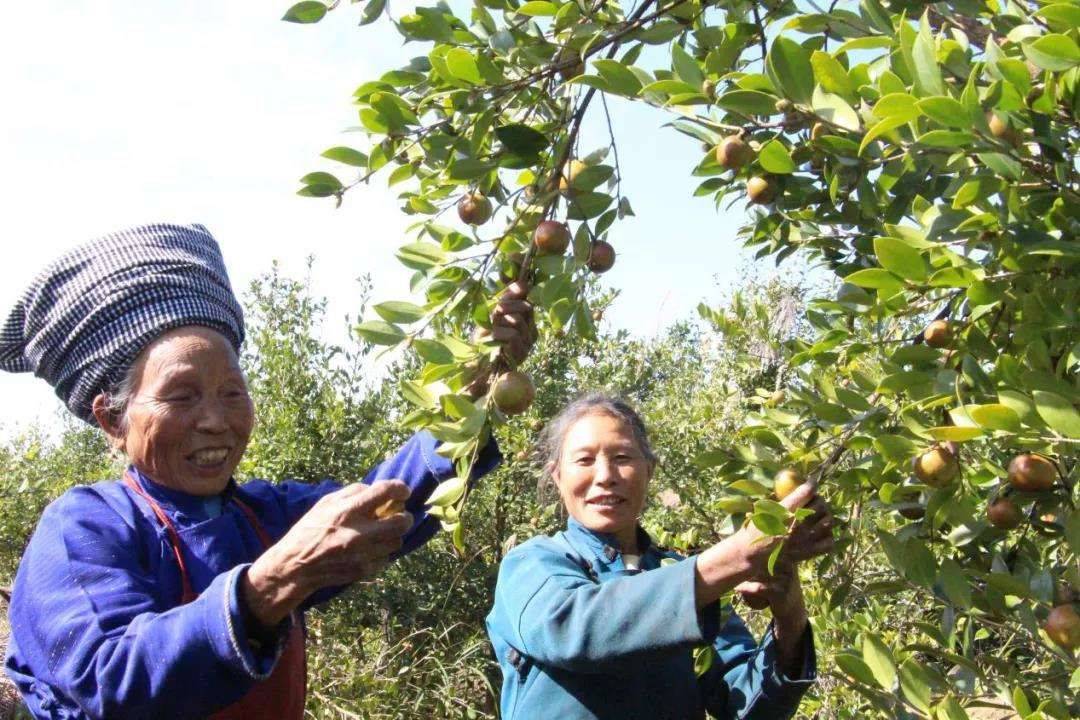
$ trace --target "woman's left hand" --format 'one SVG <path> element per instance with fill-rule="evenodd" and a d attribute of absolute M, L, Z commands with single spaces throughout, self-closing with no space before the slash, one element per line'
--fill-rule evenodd
<path fill-rule="evenodd" d="M 734 589 L 751 608 L 758 610 L 769 607 L 775 617 L 786 617 L 792 615 L 805 614 L 801 584 L 798 577 L 797 566 L 793 563 L 777 563 L 773 575 L 743 582 Z"/>

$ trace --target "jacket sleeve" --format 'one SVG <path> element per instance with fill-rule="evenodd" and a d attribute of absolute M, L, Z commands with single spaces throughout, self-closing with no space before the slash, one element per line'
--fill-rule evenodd
<path fill-rule="evenodd" d="M 759 646 L 740 617 L 727 607 L 727 619 L 713 644 L 716 656 L 712 667 L 698 679 L 706 709 L 713 717 L 742 720 L 783 720 L 794 716 L 803 695 L 816 680 L 816 658 L 812 631 L 808 625 L 802 639 L 803 657 L 801 672 L 794 678 L 787 677 L 779 667 L 771 625 Z M 715 605 L 705 610 L 714 614 L 718 612 Z"/>
<path fill-rule="evenodd" d="M 202 717 L 239 699 L 255 681 L 269 676 L 281 647 L 268 648 L 265 654 L 255 654 L 245 639 L 237 582 L 246 565 L 217 576 L 196 601 L 176 607 L 159 596 L 159 582 L 148 561 L 147 543 L 154 554 L 161 539 L 138 530 L 91 488 L 75 488 L 46 510 L 22 559 L 13 590 L 10 613 L 15 648 L 7 662 L 29 704 L 43 716 L 53 716 L 49 709 L 62 694 L 93 718 Z"/>
<path fill-rule="evenodd" d="M 599 584 L 592 582 L 574 560 L 545 538 L 522 545 L 502 560 L 490 624 L 517 650 L 540 663 L 580 673 L 604 673 L 616 670 L 621 663 L 648 661 L 648 654 L 682 646 L 689 648 L 712 641 L 696 607 L 694 592 L 695 560 L 691 559 L 635 575 L 618 578 Z"/>

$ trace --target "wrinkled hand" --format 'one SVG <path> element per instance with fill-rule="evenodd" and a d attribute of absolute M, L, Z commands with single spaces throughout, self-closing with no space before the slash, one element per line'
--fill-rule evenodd
<path fill-rule="evenodd" d="M 816 488 L 807 482 L 798 487 L 779 503 L 792 512 L 800 508 L 810 509 L 813 513 L 794 526 L 786 537 L 777 565 L 798 563 L 831 552 L 834 546 L 833 530 L 834 518 L 824 500 L 816 494 Z M 776 544 L 781 538 L 770 539 L 750 523 L 732 537 L 742 536 L 741 541 L 747 544 L 757 570 L 754 579 L 763 579 L 767 574 L 767 560 Z"/>
<path fill-rule="evenodd" d="M 802 606 L 802 593 L 796 565 L 792 563 L 778 563 L 772 575 L 764 575 L 752 580 L 741 582 L 735 589 L 750 608 L 757 610 L 770 608 L 774 615 L 785 615 Z"/>
<path fill-rule="evenodd" d="M 403 535 L 412 525 L 411 514 L 399 512 L 380 517 L 378 511 L 381 507 L 404 501 L 410 494 L 409 488 L 401 481 L 391 480 L 368 485 L 357 483 L 323 497 L 297 521 L 284 537 L 272 546 L 251 565 L 244 577 L 241 588 L 243 598 L 256 618 L 267 627 L 275 626 L 313 593 L 321 588 L 346 584 L 375 576 L 386 566 L 392 553 L 401 548 Z"/>
<path fill-rule="evenodd" d="M 537 332 L 535 324 L 532 305 L 527 301 L 529 286 L 522 280 L 516 280 L 508 285 L 503 291 L 491 315 L 492 327 L 492 339 L 502 344 L 503 353 L 514 367 L 526 359 L 537 338 Z"/>

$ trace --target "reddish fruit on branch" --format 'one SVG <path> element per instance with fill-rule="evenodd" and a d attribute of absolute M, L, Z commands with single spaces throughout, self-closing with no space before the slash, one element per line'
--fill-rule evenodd
<path fill-rule="evenodd" d="M 562 174 L 559 180 L 559 190 L 565 195 L 573 195 L 573 184 L 578 175 L 588 167 L 585 163 L 577 159 L 573 159 L 568 162 L 566 166 L 564 166 Z"/>
<path fill-rule="evenodd" d="M 551 220 L 546 220 L 539 223 L 532 238 L 540 255 L 560 255 L 565 252 L 571 241 L 571 236 L 568 227 L 563 223 Z"/>
<path fill-rule="evenodd" d="M 599 240 L 592 245 L 590 255 L 587 264 L 588 268 L 593 272 L 599 274 L 606 272 L 612 268 L 615 262 L 616 254 L 614 249 L 607 241 Z"/>
<path fill-rule="evenodd" d="M 803 483 L 806 479 L 798 471 L 792 468 L 785 468 L 776 475 L 774 482 L 774 492 L 777 498 L 781 500 L 787 496 Z"/>
<path fill-rule="evenodd" d="M 457 204 L 457 210 L 459 217 L 464 223 L 475 226 L 483 224 L 489 220 L 492 214 L 492 205 L 489 199 L 479 192 L 474 192 L 463 195 Z"/>
<path fill-rule="evenodd" d="M 945 320 L 937 320 L 929 324 L 924 331 L 924 340 L 928 346 L 939 349 L 949 346 L 952 342 L 954 338 L 954 333 L 951 324 Z"/>
<path fill-rule="evenodd" d="M 1070 651 L 1080 646 L 1080 617 L 1071 605 L 1063 605 L 1052 609 L 1043 627 L 1048 636 L 1058 645 Z"/>
<path fill-rule="evenodd" d="M 948 448 L 941 445 L 936 446 L 914 458 L 912 465 L 914 475 L 922 482 L 933 487 L 943 487 L 953 481 L 959 473 L 960 468 L 957 455 Z"/>
<path fill-rule="evenodd" d="M 530 377 L 521 371 L 512 370 L 503 374 L 496 380 L 491 392 L 494 403 L 501 411 L 508 415 L 516 415 L 524 412 L 529 408 L 535 397 L 535 387 Z"/>
<path fill-rule="evenodd" d="M 1007 498 L 1001 497 L 989 504 L 987 508 L 987 518 L 989 523 L 996 528 L 1004 530 L 1009 530 L 1018 527 L 1022 520 L 1022 514 L 1018 506 L 1011 500 Z"/>
<path fill-rule="evenodd" d="M 777 187 L 775 182 L 768 178 L 760 176 L 751 177 L 747 184 L 747 194 L 751 203 L 758 204 L 767 204 L 773 201 L 777 193 Z"/>
<path fill-rule="evenodd" d="M 1033 454 L 1022 454 L 1013 458 L 1008 467 L 1008 479 L 1012 486 L 1018 490 L 1026 492 L 1039 492 L 1049 490 L 1053 485 L 1057 476 L 1057 472 L 1053 463 L 1045 457 Z"/>
<path fill-rule="evenodd" d="M 737 171 L 744 166 L 753 161 L 755 154 L 750 145 L 739 135 L 731 135 L 724 138 L 717 147 L 715 152 L 717 163 L 722 167 Z"/>

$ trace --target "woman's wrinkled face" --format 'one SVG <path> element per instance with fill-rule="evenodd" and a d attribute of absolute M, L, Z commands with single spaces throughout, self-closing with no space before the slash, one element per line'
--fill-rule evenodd
<path fill-rule="evenodd" d="M 615 534 L 626 549 L 634 542 L 638 518 L 643 508 L 648 484 L 652 471 L 652 463 L 644 456 L 629 425 L 620 419 L 604 413 L 592 413 L 579 418 L 566 432 L 557 466 L 552 469 L 552 475 L 568 513 L 585 527 L 595 531 Z"/>
<path fill-rule="evenodd" d="M 201 327 L 185 327 L 168 332 L 149 345 L 136 362 L 136 386 L 128 406 L 126 434 L 122 437 L 123 447 L 132 463 L 142 472 L 161 485 L 195 495 L 214 495 L 225 488 L 244 452 L 254 424 L 254 409 L 236 353 L 230 343 L 217 331 Z"/>

